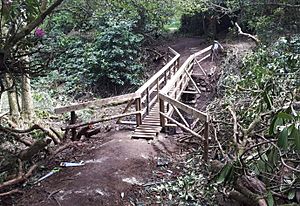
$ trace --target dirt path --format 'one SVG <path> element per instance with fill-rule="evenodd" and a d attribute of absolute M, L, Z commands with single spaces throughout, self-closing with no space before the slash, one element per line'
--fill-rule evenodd
<path fill-rule="evenodd" d="M 132 140 L 130 137 L 131 131 L 114 131 L 94 137 L 86 142 L 80 147 L 64 151 L 52 164 L 47 166 L 50 170 L 57 166 L 63 161 L 75 162 L 84 161 L 85 165 L 78 167 L 71 167 L 65 168 L 45 180 L 26 189 L 26 193 L 14 204 L 18 206 L 24 205 L 39 206 L 39 205 L 50 206 L 83 206 L 87 205 L 91 206 L 95 205 L 131 205 L 130 203 L 135 202 L 135 193 L 133 192 L 135 188 L 151 181 L 154 170 L 163 165 L 171 163 L 174 159 L 174 154 L 178 153 L 180 148 L 176 145 L 176 141 L 171 137 L 167 137 L 162 134 L 156 139 L 150 142 L 143 140 Z M 181 54 L 181 64 L 189 57 L 188 56 L 208 46 L 199 38 L 180 38 L 169 45 Z"/>

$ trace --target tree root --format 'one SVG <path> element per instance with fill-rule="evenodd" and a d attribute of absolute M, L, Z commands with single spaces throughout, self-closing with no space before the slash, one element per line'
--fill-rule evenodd
<path fill-rule="evenodd" d="M 264 185 L 261 181 L 256 178 L 249 177 L 243 176 L 237 180 L 235 187 L 234 185 L 234 190 L 229 193 L 229 198 L 230 198 L 236 201 L 250 206 L 251 205 L 268 206 L 268 205 L 263 195 L 267 192 Z"/>
<path fill-rule="evenodd" d="M 31 127 L 27 129 L 22 130 L 20 129 L 9 128 L 0 126 L 0 130 L 7 131 L 5 132 L 21 134 L 29 133 L 35 130 L 40 130 L 44 132 L 45 134 L 46 135 L 52 139 L 55 144 L 59 144 L 61 138 L 59 134 L 58 136 L 58 132 L 52 132 L 49 130 L 45 128 L 38 124 L 36 124 Z"/>

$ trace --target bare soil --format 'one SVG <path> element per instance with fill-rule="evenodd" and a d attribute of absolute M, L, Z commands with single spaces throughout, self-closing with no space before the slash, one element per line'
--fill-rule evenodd
<path fill-rule="evenodd" d="M 130 138 L 131 131 L 127 130 L 120 130 L 97 135 L 92 138 L 85 141 L 81 146 L 65 150 L 50 164 L 45 166 L 45 170 L 35 176 L 36 179 L 50 171 L 54 168 L 59 166 L 61 161 L 76 162 L 84 161 L 85 165 L 78 167 L 71 167 L 63 168 L 58 172 L 37 184 L 25 186 L 23 195 L 12 200 L 5 201 L 5 205 L 28 206 L 26 205 L 37 206 L 41 205 L 46 206 L 83 206 L 87 205 L 91 206 L 95 205 L 130 205 L 134 204 L 139 205 L 139 193 L 135 192 L 143 185 L 149 183 L 159 167 L 170 164 L 179 158 L 181 151 L 181 147 L 177 145 L 176 140 L 171 136 L 164 136 L 162 133 L 157 139 L 148 142 L 142 139 L 134 140 Z M 199 38 L 179 38 L 167 45 L 171 47 L 181 54 L 181 64 L 185 61 L 188 56 L 208 46 L 206 42 Z M 203 106 L 207 101 L 208 96 L 203 96 Z M 140 205 L 146 205 L 141 203 Z"/>

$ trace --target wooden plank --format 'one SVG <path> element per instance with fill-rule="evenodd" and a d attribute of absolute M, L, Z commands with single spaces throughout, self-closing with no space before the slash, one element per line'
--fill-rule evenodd
<path fill-rule="evenodd" d="M 148 136 L 155 136 L 153 137 L 157 136 L 157 133 L 155 132 L 148 133 L 150 132 L 144 132 L 134 131 L 134 135 L 140 135 L 145 136 L 143 135 Z"/>
<path fill-rule="evenodd" d="M 159 106 L 160 110 L 158 110 L 162 113 L 166 112 L 165 111 L 165 105 L 164 101 L 160 98 L 159 99 Z M 160 124 L 163 128 L 164 127 L 166 123 L 165 119 L 161 114 L 160 117 Z M 160 96 L 160 93 L 159 94 Z"/>
<path fill-rule="evenodd" d="M 207 47 L 204 49 L 200 51 L 195 53 L 193 56 L 196 57 L 203 54 L 207 52 L 210 52 L 212 48 L 212 44 L 211 46 Z"/>
<path fill-rule="evenodd" d="M 98 100 L 85 102 L 67 106 L 62 107 L 58 107 L 54 109 L 54 111 L 56 114 L 60 114 L 68 112 L 75 111 L 87 108 L 93 106 L 106 106 L 112 104 L 118 104 L 123 103 L 132 99 L 139 98 L 140 96 L 140 94 L 136 93 L 131 93 L 129 94 L 121 95 L 113 97 L 101 99 Z"/>
<path fill-rule="evenodd" d="M 204 138 L 195 132 L 184 125 L 180 123 L 172 118 L 163 113 L 160 114 L 169 120 L 174 123 L 178 126 L 180 127 L 184 130 L 188 132 L 197 137 L 203 141 L 204 141 Z"/>
<path fill-rule="evenodd" d="M 208 55 L 207 55 L 199 60 L 195 60 L 198 61 L 200 63 L 205 60 L 211 56 L 209 53 Z"/>
<path fill-rule="evenodd" d="M 187 70 L 185 70 L 186 73 L 192 83 L 199 94 L 201 94 L 201 92 L 197 85 Z"/>
<path fill-rule="evenodd" d="M 124 113 L 122 114 L 126 113 L 133 103 L 134 101 L 134 99 L 130 100 L 129 101 L 122 113 Z M 119 118 L 116 123 L 119 124 L 121 120 L 121 118 Z"/>
<path fill-rule="evenodd" d="M 118 122 L 118 124 L 131 125 L 136 125 L 136 122 L 134 121 L 126 121 L 122 120 Z"/>
<path fill-rule="evenodd" d="M 181 93 L 186 94 L 198 94 L 198 92 L 196 91 L 188 91 L 186 90 Z"/>
<path fill-rule="evenodd" d="M 211 50 L 211 46 L 208 47 L 198 52 L 193 55 L 190 56 L 183 64 L 175 74 L 172 78 L 167 84 L 161 91 L 161 93 L 167 94 L 171 89 L 173 86 L 178 80 L 180 76 L 184 71 L 184 69 L 187 69 L 188 71 L 193 68 L 193 64 L 191 64 L 196 57 L 205 53 Z"/>
<path fill-rule="evenodd" d="M 195 59 L 196 62 L 205 76 L 208 74 L 205 72 L 203 68 L 197 60 Z"/>
<path fill-rule="evenodd" d="M 184 122 L 185 126 L 187 126 L 189 129 L 190 126 L 181 113 L 178 109 L 178 108 L 173 105 L 172 106 L 176 112 L 179 116 L 182 121 Z"/>
<path fill-rule="evenodd" d="M 178 108 L 186 112 L 196 118 L 198 118 L 205 121 L 207 120 L 207 114 L 196 109 L 188 105 L 184 104 L 180 102 L 175 99 L 171 98 L 168 96 L 160 93 L 159 95 L 159 99 L 165 101 L 166 101 L 172 104 Z"/>
<path fill-rule="evenodd" d="M 209 125 L 208 120 L 205 124 L 204 135 L 204 143 L 203 147 L 204 149 L 204 153 L 203 157 L 205 162 L 208 162 L 208 156 L 209 140 Z"/>
<path fill-rule="evenodd" d="M 70 124 L 73 125 L 76 123 L 76 115 L 75 111 L 71 111 L 71 119 Z M 74 127 L 71 131 L 72 140 L 75 141 L 76 134 L 76 130 Z"/>
<path fill-rule="evenodd" d="M 155 138 L 154 136 L 139 135 L 137 135 L 133 134 L 131 137 L 134 139 L 138 139 L 143 138 L 141 139 L 151 140 Z"/>
<path fill-rule="evenodd" d="M 134 112 L 128 113 L 116 115 L 102 118 L 98 120 L 91 121 L 87 123 L 82 123 L 78 124 L 70 125 L 65 128 L 62 128 L 63 130 L 75 128 L 85 126 L 94 124 L 99 123 L 105 121 L 107 121 L 119 118 L 120 117 L 129 116 L 139 114 L 141 113 L 138 111 Z"/>
<path fill-rule="evenodd" d="M 136 99 L 136 105 L 135 103 L 136 109 L 136 111 L 140 111 L 136 114 L 136 125 L 138 126 L 142 124 L 142 113 L 140 112 L 141 108 L 141 99 L 139 98 Z"/>
<path fill-rule="evenodd" d="M 172 52 L 175 56 L 160 70 L 154 75 L 145 83 L 139 88 L 136 92 L 141 94 L 142 93 L 151 85 L 155 82 L 157 81 L 157 79 L 161 77 L 166 71 L 170 69 L 170 68 L 176 61 L 180 56 L 181 55 L 174 50 L 172 50 Z"/>

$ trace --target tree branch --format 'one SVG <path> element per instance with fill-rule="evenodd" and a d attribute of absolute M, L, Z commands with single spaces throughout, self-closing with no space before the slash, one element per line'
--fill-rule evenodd
<path fill-rule="evenodd" d="M 256 37 L 248 33 L 244 33 L 241 29 L 241 27 L 237 24 L 239 23 L 235 23 L 236 26 L 238 30 L 238 34 L 241 35 L 245 36 L 249 38 L 250 38 L 255 41 L 256 44 L 259 44 L 260 42 L 260 40 Z"/>
<path fill-rule="evenodd" d="M 30 23 L 24 28 L 16 34 L 9 39 L 6 44 L 4 48 L 5 51 L 9 50 L 9 49 L 26 36 L 38 26 L 42 23 L 47 16 L 52 13 L 52 11 L 60 5 L 64 0 L 58 0 L 54 2 L 50 7 L 40 14 L 40 16 Z"/>

